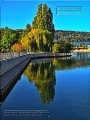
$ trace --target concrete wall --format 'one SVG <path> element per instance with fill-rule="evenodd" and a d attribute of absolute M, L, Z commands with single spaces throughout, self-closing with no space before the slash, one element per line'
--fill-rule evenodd
<path fill-rule="evenodd" d="M 45 54 L 41 53 L 43 54 L 29 54 L 21 56 L 8 59 L 7 59 L 0 61 L 0 75 L 4 74 L 6 72 L 18 64 L 24 60 L 29 57 L 32 58 L 41 56 L 39 57 L 47 56 L 45 57 L 52 56 L 64 56 L 62 55 L 66 56 L 64 55 L 70 55 L 70 53 L 65 54 L 67 53 L 63 54 L 65 53 L 56 53 L 55 55 L 53 54 Z"/>
<path fill-rule="evenodd" d="M 44 54 L 29 54 L 21 56 L 18 55 L 19 54 L 17 53 L 15 53 L 15 56 L 17 54 L 17 56 L 20 56 L 18 57 L 14 56 L 13 58 L 8 59 L 8 58 L 1 61 L 0 62 L 0 75 L 4 74 L 6 72 L 12 68 L 17 65 L 24 60 L 29 57 L 35 57 L 40 56 L 44 56 Z"/>
<path fill-rule="evenodd" d="M 31 55 L 25 55 L 23 56 L 17 57 L 4 60 L 0 61 L 0 75 L 1 75 L 15 66 L 30 56 Z"/>

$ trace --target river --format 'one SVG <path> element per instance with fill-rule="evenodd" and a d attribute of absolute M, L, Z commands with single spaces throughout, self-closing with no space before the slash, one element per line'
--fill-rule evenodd
<path fill-rule="evenodd" d="M 21 76 L 17 81 L 17 82 L 7 96 L 3 102 L 1 106 L 1 120 L 56 120 L 90 120 L 90 53 L 72 53 L 72 57 L 64 58 L 49 58 L 33 60 L 28 66 L 25 70 Z"/>

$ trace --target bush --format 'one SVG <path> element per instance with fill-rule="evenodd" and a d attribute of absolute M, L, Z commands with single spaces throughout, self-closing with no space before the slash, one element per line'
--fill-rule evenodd
<path fill-rule="evenodd" d="M 16 43 L 11 47 L 11 51 L 16 52 L 21 52 L 25 51 L 25 47 L 23 45 Z"/>

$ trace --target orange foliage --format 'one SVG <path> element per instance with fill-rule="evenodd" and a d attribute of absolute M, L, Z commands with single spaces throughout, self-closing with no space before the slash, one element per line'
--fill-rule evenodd
<path fill-rule="evenodd" d="M 14 52 L 20 52 L 25 51 L 25 47 L 23 45 L 16 43 L 11 47 L 11 50 Z"/>

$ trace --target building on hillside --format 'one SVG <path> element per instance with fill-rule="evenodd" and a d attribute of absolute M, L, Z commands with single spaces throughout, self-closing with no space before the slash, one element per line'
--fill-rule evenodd
<path fill-rule="evenodd" d="M 86 48 L 90 48 L 90 42 L 89 41 L 87 42 L 74 42 L 73 41 L 74 47 L 82 48 L 83 45 L 86 45 Z"/>
<path fill-rule="evenodd" d="M 59 44 L 61 40 L 66 40 L 74 45 L 74 48 L 80 48 L 78 49 L 86 48 L 90 48 L 90 40 L 89 33 L 85 32 L 86 33 L 80 32 L 70 31 L 56 30 L 55 31 L 54 38 L 57 44 L 58 43 Z M 83 37 L 83 33 L 84 35 L 86 37 Z M 88 39 L 85 39 L 86 38 Z M 76 41 L 78 42 L 75 42 Z"/>

